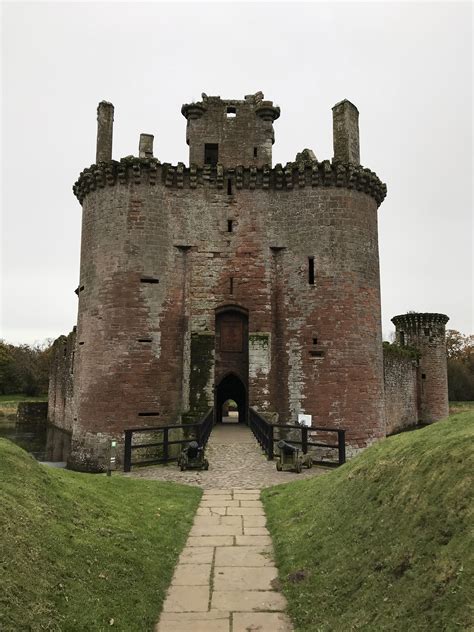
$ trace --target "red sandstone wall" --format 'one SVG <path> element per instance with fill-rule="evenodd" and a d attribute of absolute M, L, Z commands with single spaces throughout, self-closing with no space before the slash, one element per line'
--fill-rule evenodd
<path fill-rule="evenodd" d="M 417 425 L 418 420 L 417 370 L 415 360 L 411 357 L 384 351 L 384 378 L 386 435 Z"/>
<path fill-rule="evenodd" d="M 101 441 L 104 452 L 111 435 L 120 439 L 124 428 L 172 423 L 190 408 L 191 342 L 192 334 L 215 334 L 215 308 L 235 303 L 249 311 L 249 404 L 263 411 L 279 411 L 282 419 L 294 421 L 298 412 L 312 413 L 315 424 L 347 428 L 347 443 L 357 449 L 384 435 L 383 385 L 377 233 L 377 202 L 367 194 L 353 190 L 307 186 L 283 191 L 232 187 L 232 193 L 205 184 L 195 189 L 153 186 L 144 178 L 91 191 L 84 200 L 76 363 L 76 395 L 77 417 L 73 447 L 77 468 L 90 458 L 91 447 Z M 308 284 L 308 257 L 315 257 L 315 284 Z M 214 375 L 211 366 L 205 388 L 211 406 Z M 160 283 L 142 283 L 146 278 L 158 279 Z"/>
<path fill-rule="evenodd" d="M 54 342 L 48 393 L 48 422 L 61 429 L 71 432 L 73 425 L 73 421 L 76 414 L 74 404 L 74 373 L 76 336 L 74 331 L 67 336 L 61 336 Z"/>

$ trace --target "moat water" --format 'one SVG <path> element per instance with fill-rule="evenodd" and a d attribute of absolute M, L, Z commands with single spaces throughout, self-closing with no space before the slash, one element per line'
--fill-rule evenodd
<path fill-rule="evenodd" d="M 55 427 L 42 424 L 33 423 L 29 424 L 18 424 L 16 420 L 16 415 L 4 415 L 0 417 L 0 437 L 8 439 L 32 455 L 38 461 L 47 462 L 64 463 L 67 459 L 69 450 L 70 438 L 70 434 Z"/>

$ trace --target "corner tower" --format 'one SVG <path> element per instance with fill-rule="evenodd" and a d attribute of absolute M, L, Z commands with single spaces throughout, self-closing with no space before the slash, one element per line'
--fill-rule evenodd
<path fill-rule="evenodd" d="M 415 348 L 420 354 L 418 373 L 418 394 L 419 422 L 430 423 L 448 416 L 449 412 L 447 373 L 447 364 L 445 330 L 445 326 L 449 319 L 447 315 L 435 313 L 416 313 L 412 312 L 393 317 L 392 322 L 396 328 L 396 342 L 401 346 L 410 346 Z"/>
<path fill-rule="evenodd" d="M 219 96 L 211 97 L 203 93 L 201 102 L 182 105 L 181 111 L 187 120 L 186 140 L 189 147 L 189 165 L 203 166 L 221 164 L 225 167 L 233 167 L 237 165 L 261 167 L 272 164 L 272 147 L 274 140 L 273 121 L 280 117 L 280 109 L 273 105 L 273 101 L 265 101 L 263 93 L 259 92 L 254 95 L 246 95 L 244 100 L 222 100 Z"/>

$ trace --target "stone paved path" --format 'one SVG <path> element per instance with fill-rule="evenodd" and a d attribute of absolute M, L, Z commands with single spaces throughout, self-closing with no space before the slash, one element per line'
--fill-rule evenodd
<path fill-rule="evenodd" d="M 159 632 L 270 632 L 293 632 L 293 626 L 285 613 L 286 601 L 278 590 L 277 570 L 273 562 L 271 540 L 265 525 L 265 517 L 258 489 L 207 489 L 204 493 L 187 542 L 178 562 L 164 605 L 163 611 L 155 630 Z"/>
<path fill-rule="evenodd" d="M 276 472 L 275 461 L 267 461 L 251 431 L 247 426 L 238 424 L 220 424 L 213 428 L 206 451 L 206 456 L 209 460 L 210 466 L 208 471 L 192 470 L 181 472 L 175 463 L 164 466 L 156 466 L 140 468 L 135 468 L 128 476 L 151 479 L 179 482 L 185 484 L 195 485 L 208 489 L 219 488 L 223 489 L 240 488 L 247 488 L 258 489 L 282 483 L 311 477 L 325 473 L 326 469 L 315 467 L 308 469 L 304 468 L 301 474 L 287 471 L 283 472 Z"/>

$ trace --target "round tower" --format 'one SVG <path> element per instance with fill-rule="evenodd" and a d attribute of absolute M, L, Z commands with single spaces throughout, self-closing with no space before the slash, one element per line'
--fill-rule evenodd
<path fill-rule="evenodd" d="M 418 399 L 419 421 L 426 423 L 430 423 L 446 417 L 449 413 L 445 327 L 450 317 L 443 314 L 433 313 L 408 313 L 391 318 L 396 328 L 396 342 L 401 346 L 409 346 L 415 348 L 420 354 L 418 373 Z"/>

